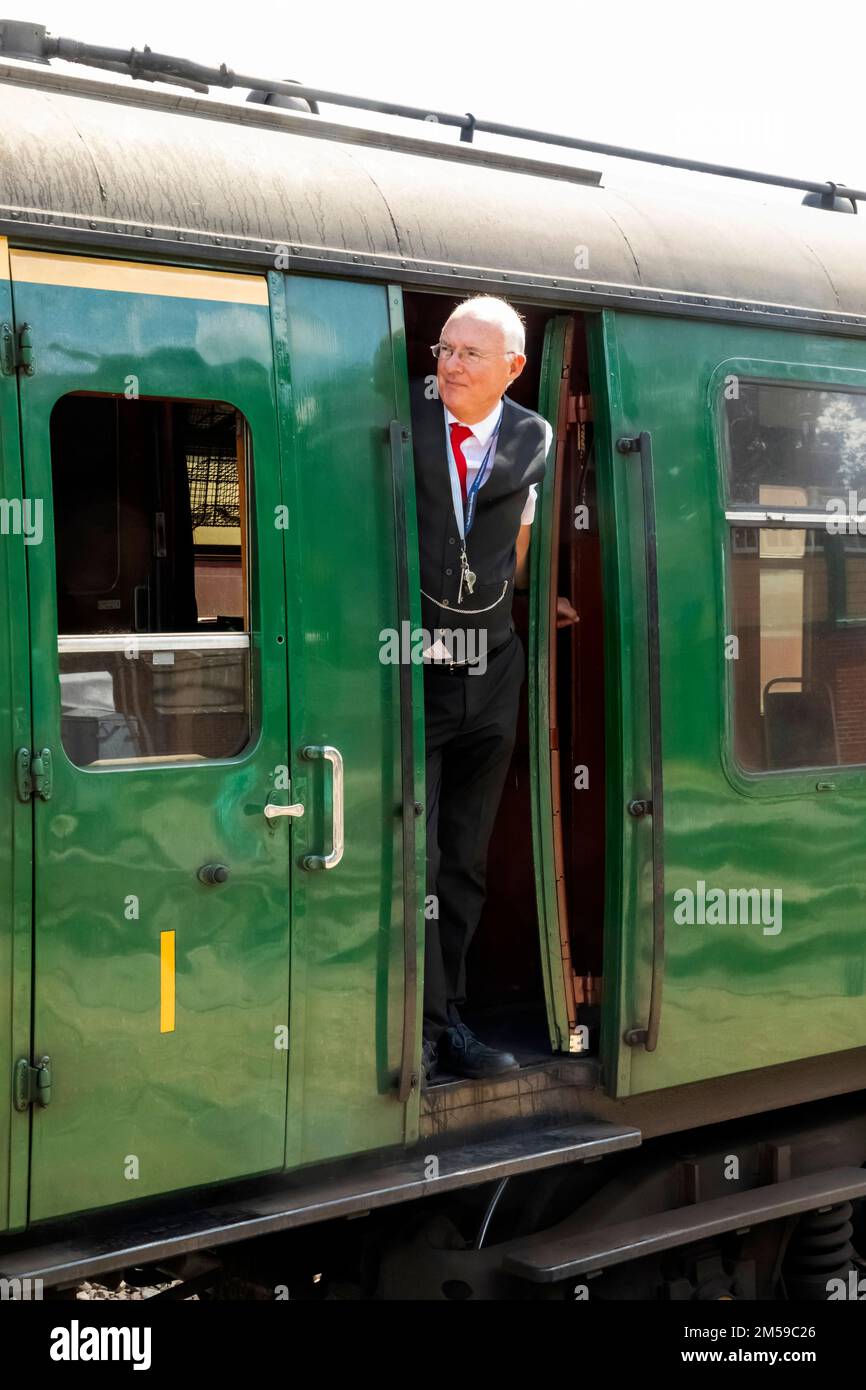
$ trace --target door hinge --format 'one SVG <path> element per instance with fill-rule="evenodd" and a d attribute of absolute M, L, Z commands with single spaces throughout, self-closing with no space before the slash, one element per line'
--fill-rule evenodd
<path fill-rule="evenodd" d="M 16 367 L 16 355 L 14 337 L 12 325 L 8 323 L 1 323 L 0 328 L 0 369 L 3 375 L 13 375 Z"/>
<path fill-rule="evenodd" d="M 1 323 L 0 328 L 0 371 L 5 375 L 13 375 L 20 370 L 24 375 L 31 376 L 35 374 L 36 364 L 31 325 L 25 323 L 18 329 L 17 336 L 11 323 Z"/>
<path fill-rule="evenodd" d="M 33 1103 L 43 1108 L 50 1104 L 52 1085 L 51 1059 L 47 1056 L 42 1056 L 34 1067 L 26 1058 L 20 1058 L 15 1065 L 13 1088 L 14 1105 L 17 1110 L 24 1111 Z"/>
<path fill-rule="evenodd" d="M 35 795 L 44 800 L 50 799 L 53 789 L 53 760 L 50 748 L 46 747 L 36 754 L 25 748 L 18 749 L 15 756 L 15 769 L 18 798 L 26 803 Z"/>

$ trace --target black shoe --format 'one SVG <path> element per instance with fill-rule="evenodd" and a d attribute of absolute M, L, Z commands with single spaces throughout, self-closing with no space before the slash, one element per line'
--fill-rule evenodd
<path fill-rule="evenodd" d="M 430 1083 L 436 1068 L 437 1054 L 437 1042 L 425 1038 L 422 1045 L 421 1062 L 421 1089 L 425 1089 Z"/>
<path fill-rule="evenodd" d="M 465 1024 L 461 1023 L 444 1031 L 439 1042 L 439 1052 L 444 1066 L 453 1073 L 475 1079 L 484 1079 L 518 1071 L 519 1064 L 513 1054 L 486 1046 L 471 1031 Z"/>

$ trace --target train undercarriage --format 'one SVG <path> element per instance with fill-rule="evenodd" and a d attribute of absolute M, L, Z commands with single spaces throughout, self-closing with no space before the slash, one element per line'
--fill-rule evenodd
<path fill-rule="evenodd" d="M 123 1282 L 158 1299 L 314 1300 L 341 1299 L 452 1301 L 481 1300 L 819 1301 L 866 1299 L 866 1120 L 861 1093 L 640 1142 L 638 1131 L 608 1121 L 570 1118 L 473 1137 L 471 1131 L 447 1143 L 424 1139 L 414 1152 L 317 1172 L 210 1191 L 172 1203 L 144 1204 L 119 1228 L 115 1215 L 31 1231 L 9 1240 L 0 1263 L 8 1297 L 74 1298 L 84 1278 L 110 1291 Z"/>

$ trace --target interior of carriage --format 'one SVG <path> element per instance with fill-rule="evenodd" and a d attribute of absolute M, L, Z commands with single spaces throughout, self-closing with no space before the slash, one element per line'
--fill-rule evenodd
<path fill-rule="evenodd" d="M 558 595 L 566 596 L 580 616 L 580 622 L 557 631 L 550 654 L 552 822 L 557 884 L 556 916 L 561 942 L 569 1022 L 586 1027 L 584 1056 L 597 1051 L 601 982 L 604 897 L 604 728 L 601 560 L 597 519 L 588 363 L 582 315 L 574 315 L 570 367 L 562 394 L 584 399 L 579 413 L 587 420 L 562 418 L 564 440 L 552 448 L 556 474 L 548 467 L 548 487 L 556 483 L 555 552 L 550 570 Z M 533 853 L 530 790 L 530 740 L 526 682 L 521 693 L 516 744 L 490 847 L 486 906 L 467 959 L 468 1001 L 461 1014 L 487 1044 L 508 1047 L 525 1067 L 550 1059 L 552 1050 L 544 997 L 539 920 Z M 410 383 L 436 372 L 430 350 L 455 302 L 447 296 L 406 293 L 404 298 Z M 538 410 L 545 328 L 553 312 L 513 301 L 525 319 L 527 365 L 508 393 L 519 404 Z M 529 598 L 514 596 L 514 620 L 527 652 L 529 640 Z M 584 527 L 574 527 L 575 507 L 586 506 Z M 434 1082 L 447 1083 L 450 1077 L 439 1071 Z"/>

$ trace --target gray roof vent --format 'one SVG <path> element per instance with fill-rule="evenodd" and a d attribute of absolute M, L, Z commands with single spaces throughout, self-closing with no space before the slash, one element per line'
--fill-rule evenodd
<path fill-rule="evenodd" d="M 844 190 L 845 184 L 838 184 L 828 181 L 828 191 L 816 192 L 809 192 L 802 200 L 803 205 L 843 213 L 858 213 L 856 201 L 838 190 Z"/>
<path fill-rule="evenodd" d="M 32 62 L 47 66 L 49 61 L 43 54 L 46 31 L 46 26 L 24 21 L 0 20 L 0 51 L 11 59 Z"/>
<path fill-rule="evenodd" d="M 289 96 L 269 91 L 253 89 L 248 94 L 245 101 L 279 108 L 304 111 L 319 115 L 318 103 L 312 99 Z M 283 79 L 285 82 L 300 85 L 296 79 Z"/>

